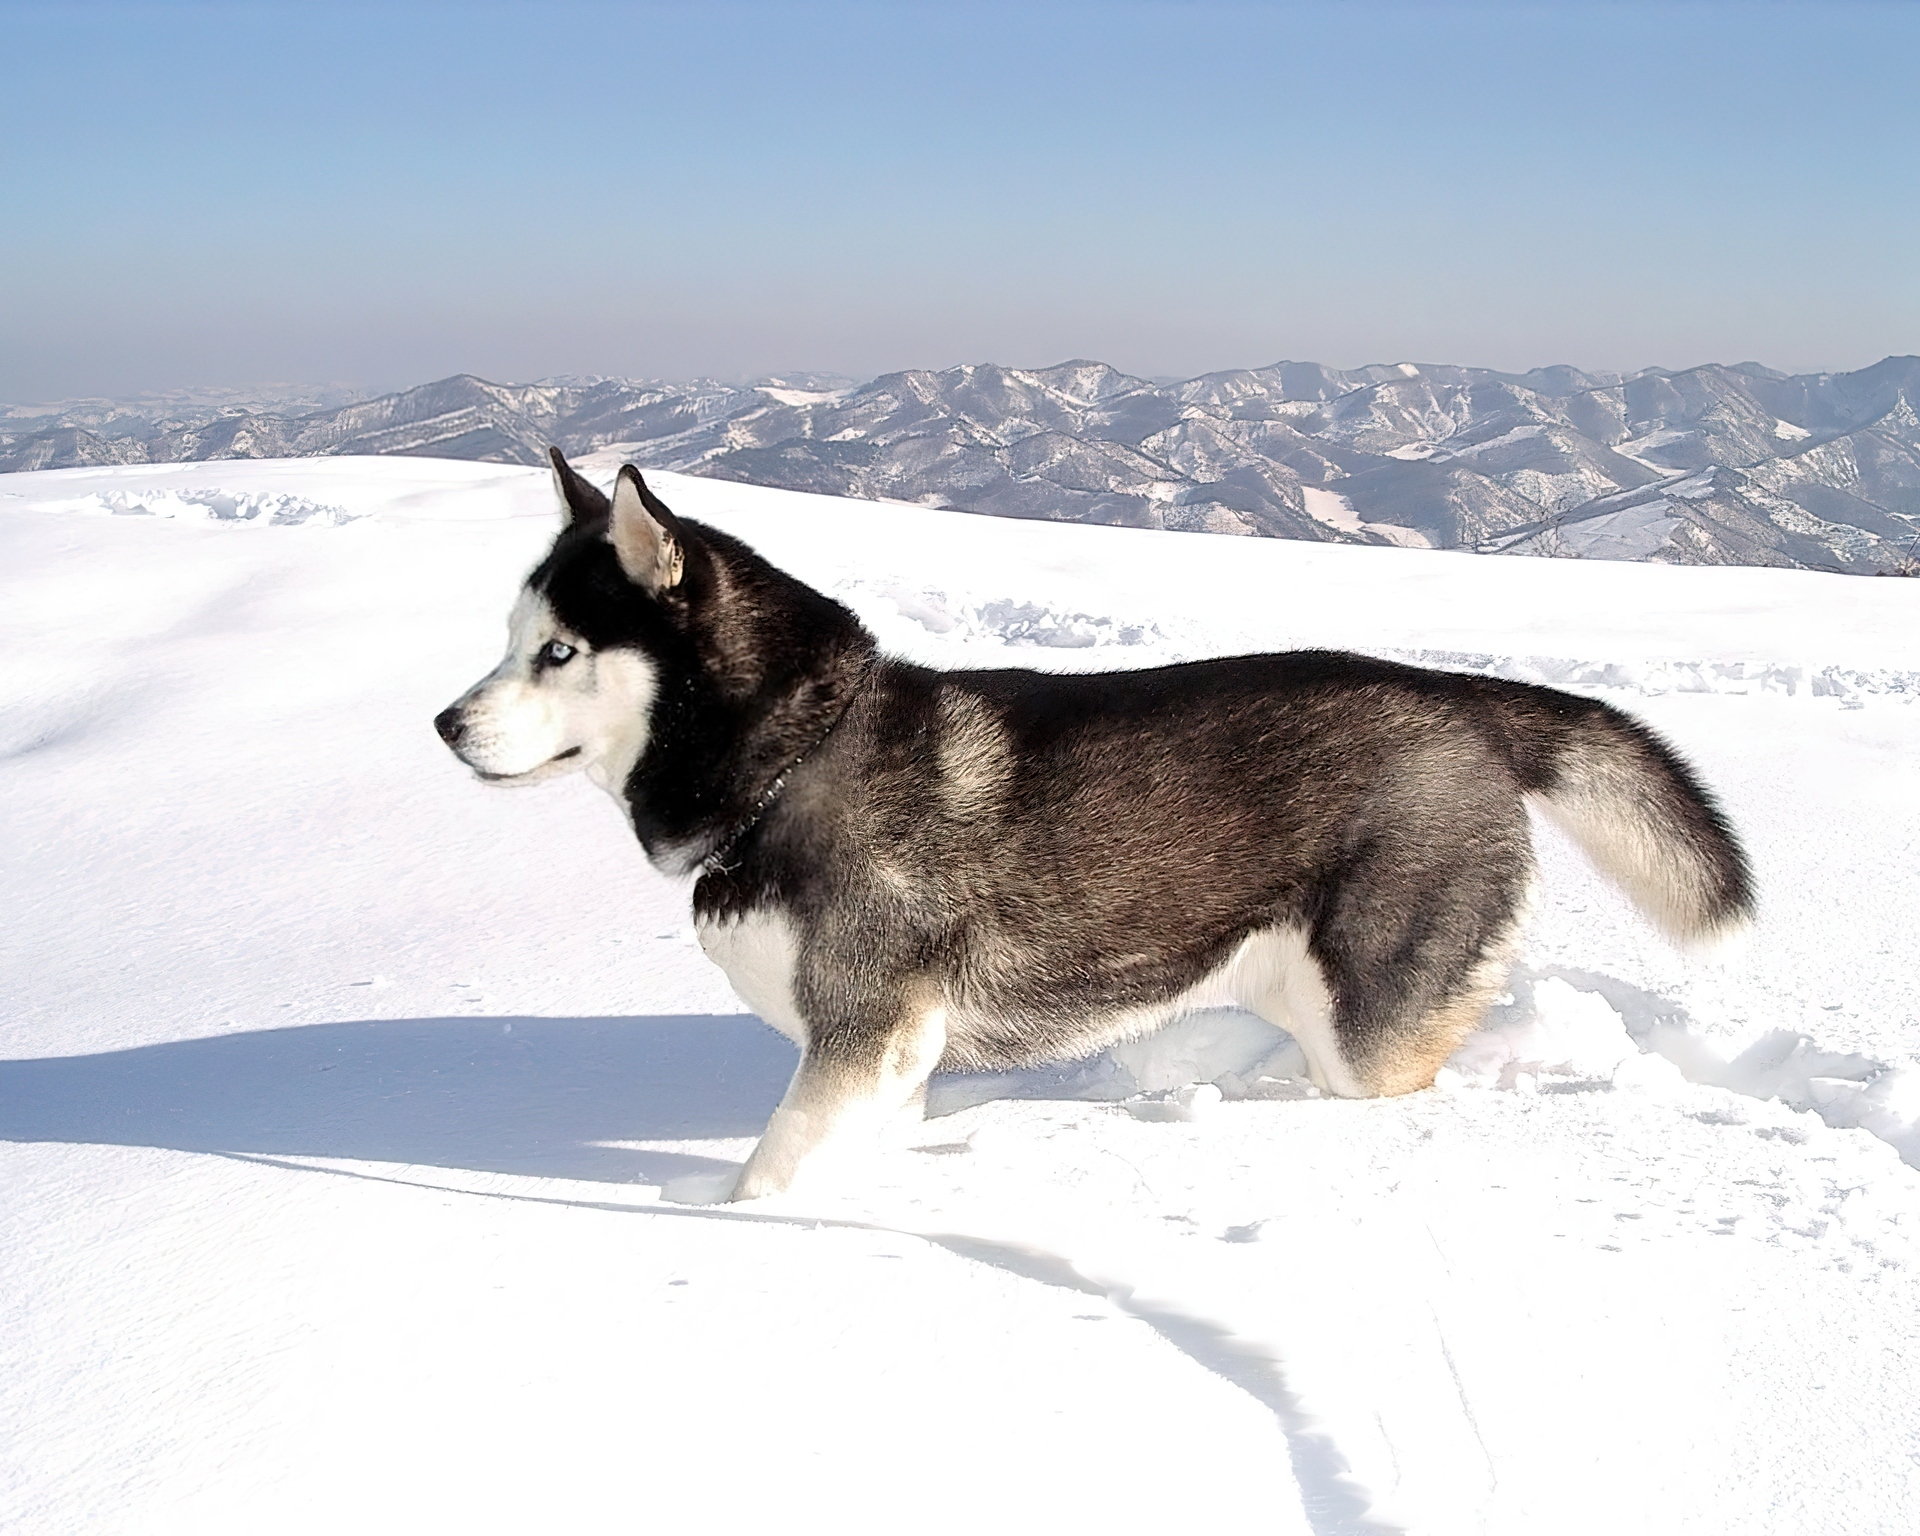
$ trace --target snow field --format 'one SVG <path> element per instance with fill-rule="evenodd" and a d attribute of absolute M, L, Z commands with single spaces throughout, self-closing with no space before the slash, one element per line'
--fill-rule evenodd
<path fill-rule="evenodd" d="M 606 800 L 579 780 L 507 795 L 463 778 L 430 732 L 430 715 L 493 663 L 514 586 L 552 529 L 544 474 L 424 460 L 316 460 L 0 476 L 0 864 L 10 905 L 0 949 L 0 1524 L 11 1530 L 734 1528 L 834 1509 L 845 1527 L 1024 1528 L 1496 1531 L 1909 1531 L 1920 1516 L 1916 892 L 1920 584 L 1775 572 L 1481 558 L 1002 522 L 658 476 L 661 493 L 855 605 L 890 646 L 944 664 L 1126 665 L 1299 643 L 1445 658 L 1600 691 L 1668 733 L 1723 796 L 1762 872 L 1762 922 L 1733 954 L 1676 955 L 1544 829 L 1542 904 L 1510 993 L 1429 1094 L 1363 1104 L 1314 1097 L 1285 1037 L 1243 1014 L 1205 1013 L 1091 1063 L 935 1084 L 934 1112 L 854 1186 L 735 1208 L 676 1203 L 722 1184 L 777 1100 L 793 1051 L 739 1006 L 691 941 L 683 890 L 648 871 Z"/>

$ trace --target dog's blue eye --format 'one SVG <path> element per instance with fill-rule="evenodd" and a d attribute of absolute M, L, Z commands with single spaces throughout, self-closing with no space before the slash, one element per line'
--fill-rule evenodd
<path fill-rule="evenodd" d="M 539 661 L 545 665 L 554 666 L 563 664 L 575 654 L 575 648 L 559 640 L 549 640 L 538 654 Z"/>

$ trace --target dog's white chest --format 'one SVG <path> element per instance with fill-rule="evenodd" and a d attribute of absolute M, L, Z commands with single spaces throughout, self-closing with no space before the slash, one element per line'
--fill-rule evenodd
<path fill-rule="evenodd" d="M 792 926 L 783 913 L 765 908 L 740 918 L 721 921 L 696 920 L 696 935 L 706 955 L 723 970 L 737 995 L 761 1018 L 803 1047 L 806 1041 L 805 1027 L 799 1016 L 792 991 L 797 945 Z"/>

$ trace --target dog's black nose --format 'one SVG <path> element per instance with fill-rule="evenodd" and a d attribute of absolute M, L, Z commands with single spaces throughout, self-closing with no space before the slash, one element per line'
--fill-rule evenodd
<path fill-rule="evenodd" d="M 434 726 L 441 739 L 450 747 L 456 746 L 464 731 L 464 722 L 457 706 L 450 706 L 434 718 Z"/>

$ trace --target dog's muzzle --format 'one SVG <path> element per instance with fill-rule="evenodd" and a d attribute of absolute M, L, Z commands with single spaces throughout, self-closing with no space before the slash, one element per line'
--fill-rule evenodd
<path fill-rule="evenodd" d="M 434 718 L 434 727 L 439 736 L 448 747 L 457 751 L 460 742 L 465 733 L 466 725 L 460 707 L 456 704 L 444 710 Z"/>

